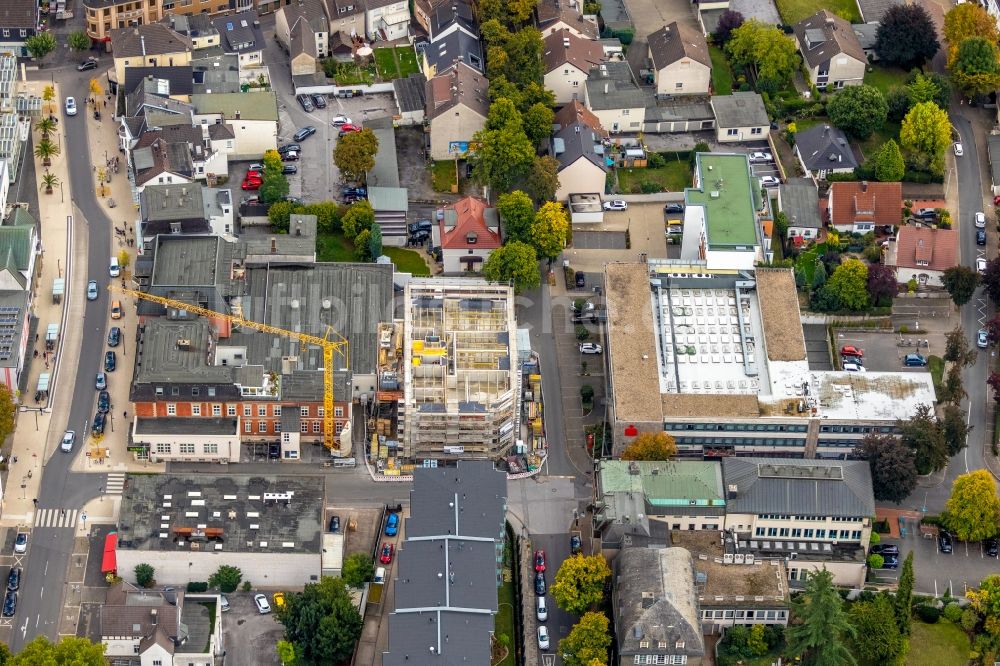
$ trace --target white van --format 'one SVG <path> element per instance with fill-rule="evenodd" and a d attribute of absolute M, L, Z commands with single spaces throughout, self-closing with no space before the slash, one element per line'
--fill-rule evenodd
<path fill-rule="evenodd" d="M 378 567 L 375 571 L 373 582 L 380 584 L 385 582 L 385 578 L 386 572 L 385 567 Z"/>
<path fill-rule="evenodd" d="M 109 269 L 109 275 L 112 277 L 118 277 L 120 274 L 120 268 L 118 259 L 116 256 L 112 256 L 110 260 Z"/>
<path fill-rule="evenodd" d="M 546 596 L 536 596 L 536 615 L 539 622 L 545 622 L 547 619 L 547 615 Z"/>

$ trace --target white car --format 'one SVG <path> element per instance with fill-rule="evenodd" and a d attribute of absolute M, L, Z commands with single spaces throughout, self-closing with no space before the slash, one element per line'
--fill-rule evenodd
<path fill-rule="evenodd" d="M 627 210 L 628 206 L 627 202 L 620 200 L 611 200 L 603 203 L 603 209 L 607 211 L 623 211 Z"/>
<path fill-rule="evenodd" d="M 772 154 L 769 152 L 761 151 L 749 153 L 748 157 L 750 162 L 754 163 L 759 162 L 773 162 L 774 160 Z"/>
<path fill-rule="evenodd" d="M 331 120 L 331 125 L 338 127 L 349 124 L 353 124 L 352 120 L 348 117 L 344 115 L 337 115 Z"/>
<path fill-rule="evenodd" d="M 225 595 L 220 595 L 220 609 L 222 612 L 226 612 L 230 610 L 230 603 Z"/>
<path fill-rule="evenodd" d="M 976 258 L 976 268 L 978 273 L 983 274 L 986 272 L 987 267 L 988 263 L 986 259 L 982 257 Z"/>
<path fill-rule="evenodd" d="M 867 371 L 864 366 L 853 362 L 843 363 L 843 370 L 849 372 L 856 372 L 863 373 Z"/>
<path fill-rule="evenodd" d="M 984 212 L 977 212 L 974 219 L 975 221 L 975 226 L 978 228 L 986 228 L 986 220 Z"/>
<path fill-rule="evenodd" d="M 540 649 L 545 650 L 549 649 L 550 645 L 549 638 L 549 634 L 545 625 L 539 625 L 537 629 L 537 633 L 538 645 Z"/>
<path fill-rule="evenodd" d="M 964 156 L 964 151 L 962 143 L 958 142 L 954 144 L 954 154 L 957 156 Z"/>
<path fill-rule="evenodd" d="M 780 185 L 780 181 L 778 177 L 774 176 L 761 176 L 760 179 L 761 185 L 766 188 L 777 187 Z"/>
<path fill-rule="evenodd" d="M 977 347 L 984 349 L 988 347 L 989 343 L 989 339 L 988 332 L 984 329 L 979 329 L 977 336 Z"/>
<path fill-rule="evenodd" d="M 75 441 L 75 432 L 71 430 L 67 430 L 64 434 L 60 447 L 63 452 L 71 452 L 73 448 Z"/>
<path fill-rule="evenodd" d="M 262 614 L 266 614 L 271 613 L 271 608 L 267 600 L 267 597 L 263 594 L 258 594 L 254 596 L 254 601 L 259 613 Z"/>
<path fill-rule="evenodd" d="M 19 532 L 16 536 L 14 547 L 14 553 L 21 554 L 26 553 L 28 541 L 28 534 L 24 532 Z"/>
<path fill-rule="evenodd" d="M 594 343 L 581 343 L 579 346 L 580 353 L 585 354 L 603 354 L 603 349 L 601 345 Z"/>
<path fill-rule="evenodd" d="M 71 116 L 75 116 L 77 113 L 77 108 L 75 98 L 70 96 L 65 99 L 65 111 L 66 115 Z"/>

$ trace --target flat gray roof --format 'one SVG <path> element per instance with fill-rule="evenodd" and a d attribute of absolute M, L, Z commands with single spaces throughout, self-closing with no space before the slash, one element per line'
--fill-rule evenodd
<path fill-rule="evenodd" d="M 808 460 L 767 458 L 725 458 L 722 462 L 724 481 L 729 493 L 736 485 L 736 497 L 728 498 L 728 513 L 771 514 L 793 513 L 797 515 L 854 517 L 873 516 L 875 511 L 870 468 L 866 461 L 855 461 L 812 459 Z"/>
<path fill-rule="evenodd" d="M 390 120 L 387 127 L 373 126 L 371 122 L 367 125 L 373 131 L 378 140 L 378 149 L 374 159 L 374 165 L 367 175 L 367 182 L 369 187 L 376 186 L 391 188 L 398 188 L 400 184 L 399 171 L 396 150 L 395 132 L 391 124 L 391 119 L 386 120 Z"/>
<path fill-rule="evenodd" d="M 229 552 L 298 553 L 319 553 L 323 531 L 324 481 L 320 476 L 301 476 L 199 475 L 195 477 L 166 475 L 130 475 L 126 482 L 127 491 L 123 494 L 118 527 L 118 548 L 128 550 L 170 551 L 187 552 L 196 544 L 198 550 L 221 553 Z"/>
<path fill-rule="evenodd" d="M 152 286 L 215 286 L 222 239 L 212 236 L 195 236 L 171 237 L 162 235 L 157 237 L 152 280 Z"/>
<path fill-rule="evenodd" d="M 238 435 L 238 419 L 232 418 L 181 417 L 157 418 L 148 418 L 138 417 L 136 420 L 135 435 L 180 434 L 217 435 Z"/>
<path fill-rule="evenodd" d="M 428 468 L 415 468 L 414 481 L 410 494 L 411 516 L 407 519 L 406 532 L 408 538 L 441 535 L 458 535 L 491 538 L 499 538 L 505 511 L 507 488 L 505 473 L 495 470 L 491 461 L 479 460 L 475 461 L 459 460 L 456 467 Z"/>
<path fill-rule="evenodd" d="M 213 366 L 206 362 L 211 340 L 209 321 L 203 318 L 178 321 L 160 317 L 148 321 L 141 332 L 138 348 L 142 354 L 141 362 L 137 365 L 133 381 L 135 384 L 154 383 L 172 384 L 177 383 L 229 383 L 233 381 L 233 366 Z M 185 349 L 177 344 L 181 340 L 186 341 Z"/>

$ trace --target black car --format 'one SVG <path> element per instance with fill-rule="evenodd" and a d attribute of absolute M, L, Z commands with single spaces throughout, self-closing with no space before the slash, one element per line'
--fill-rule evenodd
<path fill-rule="evenodd" d="M 21 573 L 21 569 L 17 567 L 12 567 L 9 573 L 8 578 L 7 589 L 10 591 L 17 591 L 19 588 Z"/>
<path fill-rule="evenodd" d="M 535 578 L 535 583 L 534 581 L 536 595 L 541 596 L 546 596 L 547 587 L 545 577 L 543 572 L 537 572 Z"/>
<path fill-rule="evenodd" d="M 96 436 L 104 433 L 107 419 L 107 414 L 100 412 L 95 414 L 92 426 L 92 434 Z"/>
<path fill-rule="evenodd" d="M 664 210 L 665 214 L 678 214 L 684 212 L 684 205 L 679 203 L 670 203 L 665 205 Z"/>
<path fill-rule="evenodd" d="M 430 232 L 433 226 L 431 220 L 424 219 L 426 220 L 420 220 L 416 222 L 408 224 L 407 229 L 408 233 L 412 235 L 421 232 Z"/>
<path fill-rule="evenodd" d="M 347 195 L 342 199 L 346 205 L 350 205 L 359 201 L 365 200 L 365 198 L 352 195 Z"/>
<path fill-rule="evenodd" d="M 878 554 L 884 556 L 898 556 L 900 551 L 898 546 L 890 544 L 880 544 L 874 545 L 869 549 L 872 554 Z"/>
<path fill-rule="evenodd" d="M 116 347 L 120 344 L 121 338 L 121 328 L 117 326 L 110 328 L 107 341 L 108 346 L 112 347 Z"/>
<path fill-rule="evenodd" d="M 367 196 L 367 188 L 358 186 L 360 187 L 344 187 L 342 190 L 342 194 L 345 196 L 352 196 L 359 197 L 363 198 Z"/>
<path fill-rule="evenodd" d="M 298 130 L 293 136 L 295 141 L 301 141 L 316 133 L 316 128 L 312 126 L 307 126 Z"/>
<path fill-rule="evenodd" d="M 104 390 L 99 393 L 98 402 L 97 408 L 99 413 L 106 413 L 110 411 L 111 404 L 110 399 L 110 395 L 108 391 Z"/>
<path fill-rule="evenodd" d="M 311 97 L 307 95 L 301 94 L 296 96 L 297 101 L 299 102 L 305 112 L 310 112 L 314 110 L 314 106 Z"/>
<path fill-rule="evenodd" d="M 421 231 L 411 235 L 408 240 L 408 244 L 413 245 L 419 245 L 423 244 L 429 240 L 430 236 L 429 232 Z"/>
<path fill-rule="evenodd" d="M 273 443 L 268 445 L 268 457 L 273 460 L 280 459 L 281 452 L 280 445 L 281 444 Z"/>
<path fill-rule="evenodd" d="M 5 596 L 2 614 L 5 617 L 11 617 L 16 613 L 17 597 L 17 592 L 13 591 L 8 591 Z"/>
<path fill-rule="evenodd" d="M 329 521 L 329 532 L 334 533 L 339 532 L 340 526 L 340 519 L 338 515 L 332 515 Z"/>
<path fill-rule="evenodd" d="M 953 550 L 953 540 L 951 534 L 945 531 L 940 531 L 938 538 L 938 545 L 940 552 L 947 554 L 951 554 Z"/>
<path fill-rule="evenodd" d="M 314 104 L 316 108 L 327 108 L 327 102 L 324 96 L 320 94 L 314 94 L 311 96 Z"/>
<path fill-rule="evenodd" d="M 984 540 L 983 545 L 983 549 L 987 556 L 997 558 L 1000 553 L 1000 541 L 995 537 Z"/>
<path fill-rule="evenodd" d="M 898 556 L 885 555 L 887 556 L 884 556 L 882 568 L 885 569 L 898 569 L 899 565 L 899 560 Z"/>
<path fill-rule="evenodd" d="M 289 152 L 300 152 L 301 148 L 298 144 L 292 143 L 281 146 L 277 149 L 279 154 L 283 155 Z"/>
<path fill-rule="evenodd" d="M 575 286 L 578 288 L 584 288 L 586 283 L 585 274 L 583 271 L 575 271 Z"/>
<path fill-rule="evenodd" d="M 77 70 L 81 72 L 90 70 L 98 68 L 98 60 L 90 58 L 80 63 L 77 67 Z"/>
<path fill-rule="evenodd" d="M 296 174 L 298 171 L 297 166 L 293 165 L 285 164 L 282 168 L 282 174 L 288 175 L 292 174 Z"/>
<path fill-rule="evenodd" d="M 985 229 L 976 229 L 976 241 L 977 245 L 982 246 L 986 246 L 986 233 Z"/>
<path fill-rule="evenodd" d="M 115 370 L 116 366 L 116 355 L 114 351 L 107 351 L 105 355 L 104 366 L 105 372 L 111 372 Z"/>
<path fill-rule="evenodd" d="M 299 153 L 296 151 L 289 151 L 280 155 L 283 161 L 299 161 Z"/>

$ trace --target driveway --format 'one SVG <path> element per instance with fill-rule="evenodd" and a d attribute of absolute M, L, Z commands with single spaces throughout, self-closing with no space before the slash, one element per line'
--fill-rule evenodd
<path fill-rule="evenodd" d="M 964 596 L 967 589 L 977 587 L 980 581 L 988 575 L 994 574 L 1000 564 L 995 558 L 987 557 L 979 542 L 955 542 L 952 554 L 944 554 L 938 550 L 936 540 L 920 536 L 916 521 L 906 520 L 906 535 L 898 539 L 883 539 L 882 543 L 899 545 L 901 562 L 911 550 L 914 554 L 915 591 L 924 594 L 942 595 L 949 589 L 952 595 L 958 597 Z M 898 579 L 898 571 L 882 571 L 880 577 Z"/>
<path fill-rule="evenodd" d="M 637 76 L 641 69 L 647 69 L 648 51 L 647 36 L 663 26 L 675 21 L 685 24 L 696 30 L 701 30 L 696 14 L 696 6 L 685 0 L 624 0 L 635 30 L 635 37 L 627 52 L 626 57 L 633 71 Z"/>
<path fill-rule="evenodd" d="M 223 645 L 226 652 L 226 661 L 235 664 L 245 664 L 253 666 L 281 666 L 274 645 L 283 637 L 284 627 L 276 621 L 273 614 L 262 615 L 258 613 L 253 601 L 253 593 L 234 592 L 226 595 L 231 607 L 230 611 L 220 614 L 223 632 Z"/>
<path fill-rule="evenodd" d="M 821 324 L 803 324 L 803 330 L 805 339 L 807 354 L 807 359 L 810 370 L 831 370 L 833 369 L 826 330 L 826 326 Z"/>

